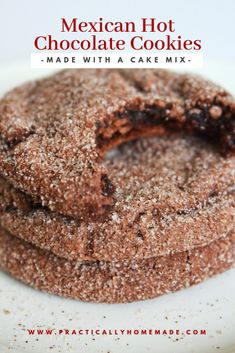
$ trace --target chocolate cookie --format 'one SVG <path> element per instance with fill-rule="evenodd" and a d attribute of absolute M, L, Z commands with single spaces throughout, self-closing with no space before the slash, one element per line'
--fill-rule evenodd
<path fill-rule="evenodd" d="M 57 257 L 49 252 L 41 250 L 30 244 L 12 236 L 1 228 L 0 233 L 0 267 L 16 278 L 36 288 L 62 296 L 74 298 L 86 301 L 114 303 L 123 302 L 129 302 L 147 299 L 178 290 L 200 282 L 233 266 L 235 258 L 234 244 L 235 240 L 234 233 L 229 235 L 225 238 L 213 242 L 208 246 L 196 248 L 193 252 L 187 252 L 166 256 L 127 262 L 90 262 L 82 263 L 74 261 L 70 261 Z"/>
<path fill-rule="evenodd" d="M 33 199 L 13 187 L 2 179 L 0 185 L 0 224 L 14 235 L 65 258 L 77 260 L 81 259 L 92 260 L 121 261 L 125 259 L 146 258 L 191 250 L 199 246 L 204 246 L 219 238 L 224 237 L 231 231 L 235 230 L 235 157 L 223 158 L 215 147 L 198 137 L 179 135 L 173 135 L 169 137 L 157 137 L 144 139 L 125 144 L 114 151 L 102 163 L 102 167 L 109 171 L 109 175 L 116 185 L 116 202 L 111 213 L 104 219 L 97 221 L 90 221 L 78 220 L 63 216 L 44 207 Z"/>
<path fill-rule="evenodd" d="M 141 136 L 160 135 L 177 130 L 198 133 L 216 142 L 223 150 L 235 152 L 235 102 L 227 92 L 211 83 L 197 77 L 167 72 L 166 70 L 86 70 L 65 70 L 49 78 L 26 84 L 8 93 L 0 103 L 0 165 L 3 176 L 16 187 L 29 194 L 44 206 L 65 215 L 80 218 L 98 217 L 112 208 L 118 197 L 119 184 L 114 181 L 108 166 L 102 163 L 103 153 L 118 144 Z"/>

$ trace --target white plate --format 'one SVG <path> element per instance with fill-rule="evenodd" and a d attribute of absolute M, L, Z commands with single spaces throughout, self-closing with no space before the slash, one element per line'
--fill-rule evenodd
<path fill-rule="evenodd" d="M 26 352 L 30 353 L 63 352 L 85 353 L 104 352 L 119 353 L 123 352 L 144 353 L 191 353 L 198 352 L 209 353 L 216 352 L 231 353 L 235 352 L 235 269 L 234 269 L 191 288 L 155 299 L 137 303 L 112 305 L 83 303 L 78 301 L 69 300 L 46 294 L 30 288 L 11 278 L 4 273 L 0 273 L 0 353 L 10 352 L 15 353 Z M 31 70 L 28 65 L 18 64 L 0 69 L 0 94 L 20 83 L 49 73 L 49 70 Z M 143 329 L 180 330 L 180 335 L 150 335 L 146 336 L 134 335 L 110 335 L 104 336 L 94 335 L 58 335 L 58 329 L 78 330 L 83 329 L 105 329 L 110 330 L 129 329 L 136 330 Z M 203 74 L 222 84 L 235 93 L 235 80 L 231 75 L 233 68 L 212 64 L 201 70 Z M 54 329 L 52 335 L 29 335 L 26 329 L 50 329 Z M 207 335 L 185 335 L 185 329 L 206 329 Z"/>

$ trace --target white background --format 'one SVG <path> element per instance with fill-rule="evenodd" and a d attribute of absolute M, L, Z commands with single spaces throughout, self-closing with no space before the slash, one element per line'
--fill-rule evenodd
<path fill-rule="evenodd" d="M 33 41 L 36 36 L 44 34 L 52 34 L 59 37 L 60 25 L 60 17 L 70 18 L 77 17 L 82 20 L 95 20 L 100 17 L 106 18 L 112 20 L 135 20 L 142 17 L 155 17 L 160 20 L 167 20 L 171 18 L 176 22 L 176 27 L 177 33 L 186 37 L 199 38 L 203 40 L 203 50 L 206 63 L 211 61 L 233 63 L 235 59 L 234 30 L 235 14 L 235 0 L 229 0 L 144 0 L 120 0 L 116 1 L 108 0 L 87 0 L 83 1 L 79 0 L 42 0 L 38 1 L 30 0 L 0 0 L 0 64 L 18 61 L 30 60 L 30 54 L 33 49 Z M 74 37 L 74 34 L 68 34 Z M 222 70 L 222 66 L 218 69 Z"/>

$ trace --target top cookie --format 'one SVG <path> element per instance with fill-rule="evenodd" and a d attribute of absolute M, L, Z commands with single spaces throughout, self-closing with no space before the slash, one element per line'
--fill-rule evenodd
<path fill-rule="evenodd" d="M 116 145 L 140 136 L 161 135 L 174 130 L 183 130 L 200 133 L 217 142 L 223 150 L 235 151 L 235 101 L 226 91 L 198 77 L 177 74 L 162 70 L 67 70 L 42 80 L 26 84 L 8 93 L 0 102 L 0 164 L 3 176 L 15 186 L 31 195 L 43 205 L 66 215 L 82 218 L 88 215 L 99 216 L 115 203 L 115 188 L 109 175 L 109 171 L 101 162 L 104 153 Z"/>

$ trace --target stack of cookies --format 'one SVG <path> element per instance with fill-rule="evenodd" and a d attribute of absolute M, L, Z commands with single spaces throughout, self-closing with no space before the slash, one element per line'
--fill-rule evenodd
<path fill-rule="evenodd" d="M 225 90 L 198 77 L 173 73 L 163 70 L 66 70 L 45 79 L 25 84 L 7 94 L 0 103 L 0 267 L 15 277 L 36 288 L 67 297 L 96 302 L 128 302 L 151 298 L 198 283 L 233 266 L 235 257 L 235 101 Z"/>

